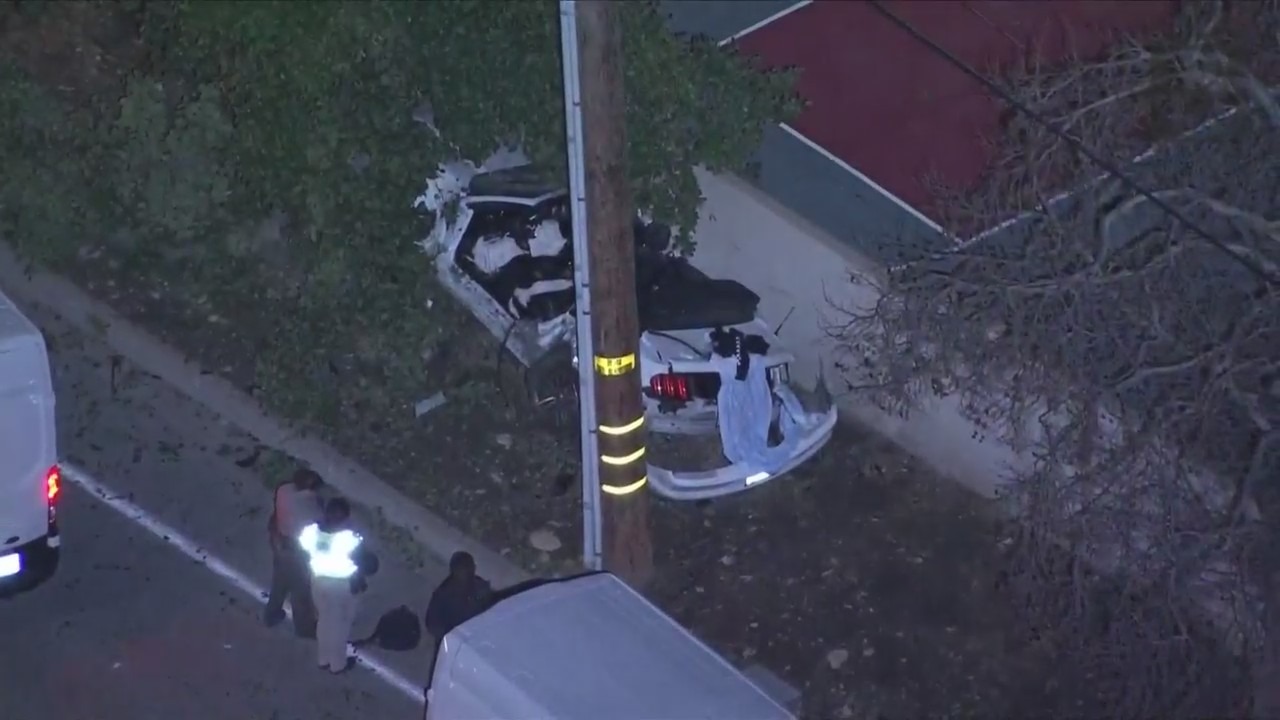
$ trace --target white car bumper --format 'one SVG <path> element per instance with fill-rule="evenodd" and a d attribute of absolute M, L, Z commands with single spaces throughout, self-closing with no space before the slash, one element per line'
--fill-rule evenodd
<path fill-rule="evenodd" d="M 796 452 L 780 470 L 771 474 L 762 472 L 758 469 L 741 463 L 731 464 L 715 470 L 682 472 L 650 465 L 648 469 L 649 484 L 654 492 L 665 498 L 680 501 L 693 501 L 725 496 L 752 488 L 786 474 L 815 455 L 830 439 L 838 418 L 838 413 L 834 406 L 823 413 L 814 415 L 812 421 L 806 424 L 804 433 L 796 448 Z"/>

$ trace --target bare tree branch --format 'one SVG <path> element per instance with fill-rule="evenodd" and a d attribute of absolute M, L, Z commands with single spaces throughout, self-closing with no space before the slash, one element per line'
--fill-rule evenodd
<path fill-rule="evenodd" d="M 1097 679 L 1097 712 L 1112 717 L 1219 713 L 1198 704 L 1223 667 L 1202 642 L 1204 607 L 1225 598 L 1212 621 L 1238 624 L 1235 633 L 1258 658 L 1280 658 L 1280 644 L 1265 653 L 1252 644 L 1262 635 L 1259 602 L 1280 607 L 1280 598 L 1261 595 L 1248 559 L 1264 524 L 1280 520 L 1280 486 L 1266 503 L 1280 465 L 1280 292 L 1260 284 L 1151 202 L 1115 180 L 1093 181 L 1101 171 L 1032 119 L 1010 111 L 1000 137 L 991 139 L 995 159 L 977 188 L 937 188 L 945 224 L 960 231 L 984 228 L 1017 217 L 1004 231 L 944 255 L 919 260 L 874 280 L 882 295 L 860 306 L 836 308 L 840 319 L 827 330 L 845 352 L 850 388 L 887 410 L 906 414 L 939 394 L 953 395 L 981 432 L 1008 442 L 1035 460 L 1017 476 L 1012 500 L 1023 520 L 1009 540 L 1010 584 L 1027 596 L 1027 629 Z M 1280 7 L 1271 0 L 1257 3 L 1186 2 L 1175 32 L 1152 42 L 1125 39 L 1104 58 L 1077 58 L 1050 69 L 1032 53 L 1000 78 L 1017 98 L 1106 156 L 1138 159 L 1124 171 L 1235 252 L 1274 274 L 1280 267 L 1280 109 L 1273 89 L 1280 81 Z M 1122 572 L 1122 580 L 1103 580 L 1060 558 L 1064 546 L 1096 568 Z M 1056 191 L 1087 183 L 1085 191 L 1063 195 Z M 1163 153 L 1143 153 L 1157 143 L 1168 146 Z M 1280 666 L 1254 678 L 1280 677 Z M 1262 645 L 1280 640 L 1277 626 Z"/>

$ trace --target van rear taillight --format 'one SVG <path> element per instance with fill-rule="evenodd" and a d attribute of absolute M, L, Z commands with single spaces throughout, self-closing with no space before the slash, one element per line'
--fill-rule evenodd
<path fill-rule="evenodd" d="M 61 475 L 59 466 L 55 465 L 48 470 L 45 477 L 45 489 L 47 500 L 51 505 L 56 501 L 61 492 Z"/>

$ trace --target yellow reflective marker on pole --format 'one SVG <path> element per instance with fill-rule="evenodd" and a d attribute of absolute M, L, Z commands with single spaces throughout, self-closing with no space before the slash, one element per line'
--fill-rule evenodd
<path fill-rule="evenodd" d="M 647 482 L 647 476 L 643 476 L 638 480 L 630 484 L 624 486 L 602 485 L 601 490 L 607 494 L 616 496 L 629 495 L 643 488 Z"/>
<path fill-rule="evenodd" d="M 621 436 L 637 430 L 642 427 L 646 418 L 642 415 L 630 423 L 619 426 L 613 426 L 601 425 L 597 428 L 601 433 L 612 436 Z"/>
<path fill-rule="evenodd" d="M 594 359 L 594 367 L 599 374 L 612 377 L 624 374 L 636 368 L 636 362 L 635 353 L 629 354 L 617 357 L 606 357 L 597 355 Z"/>
<path fill-rule="evenodd" d="M 626 465 L 641 459 L 645 455 L 646 449 L 643 447 L 625 456 L 613 456 L 601 454 L 600 458 L 605 464 L 617 466 Z"/>

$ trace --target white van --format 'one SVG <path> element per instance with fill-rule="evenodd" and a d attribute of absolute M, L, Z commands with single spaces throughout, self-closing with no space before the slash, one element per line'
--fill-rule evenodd
<path fill-rule="evenodd" d="M 56 445 L 55 402 L 46 344 L 40 331 L 4 294 L 0 292 L 0 596 L 32 588 L 50 577 L 56 569 L 59 557 L 59 542 L 56 513 L 61 487 Z"/>
<path fill-rule="evenodd" d="M 507 593 L 489 609 L 448 633 L 439 649 L 428 698 L 425 720 L 794 720 L 794 715 L 730 664 L 619 579 L 605 572 L 566 579 L 528 583 L 519 592 Z"/>

